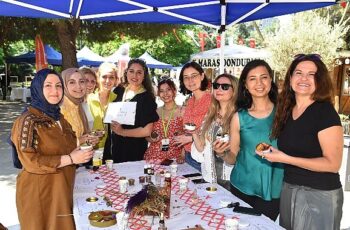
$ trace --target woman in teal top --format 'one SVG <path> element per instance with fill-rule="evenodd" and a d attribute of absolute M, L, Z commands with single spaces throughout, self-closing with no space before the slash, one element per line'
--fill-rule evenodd
<path fill-rule="evenodd" d="M 271 163 L 260 157 L 255 153 L 255 149 L 258 144 L 263 142 L 276 147 L 276 140 L 270 140 L 270 134 L 275 111 L 274 107 L 277 100 L 277 87 L 272 80 L 272 71 L 269 65 L 263 60 L 253 60 L 247 64 L 243 70 L 239 80 L 238 93 L 236 104 L 237 111 L 234 115 L 230 125 L 231 133 L 229 151 L 224 151 L 227 146 L 221 142 L 214 143 L 216 152 L 224 152 L 223 159 L 230 164 L 235 163 L 235 166 L 231 173 L 230 181 L 231 183 L 231 192 L 236 196 L 252 206 L 254 208 L 275 221 L 279 213 L 279 200 L 283 176 L 283 168 L 282 164 L 276 163 Z"/>

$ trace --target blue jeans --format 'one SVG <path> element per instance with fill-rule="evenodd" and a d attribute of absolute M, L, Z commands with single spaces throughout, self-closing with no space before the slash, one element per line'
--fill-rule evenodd
<path fill-rule="evenodd" d="M 196 169 L 200 172 L 201 172 L 201 163 L 198 162 L 192 158 L 191 153 L 186 151 L 185 154 L 185 162 L 191 166 Z"/>

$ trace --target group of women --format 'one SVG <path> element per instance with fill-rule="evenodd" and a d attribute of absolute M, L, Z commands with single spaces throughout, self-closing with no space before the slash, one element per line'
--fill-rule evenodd
<path fill-rule="evenodd" d="M 53 71 L 45 69 L 38 72 L 31 85 L 32 101 L 27 111 L 16 120 L 12 132 L 12 138 L 24 168 L 17 178 L 17 208 L 22 229 L 75 229 L 72 215 L 72 200 L 75 165 L 89 162 L 93 153 L 92 149 L 82 150 L 77 146 L 86 142 L 98 148 L 104 147 L 103 158 L 121 162 L 142 160 L 162 162 L 167 159 L 173 159 L 180 163 L 186 162 L 201 171 L 206 181 L 219 184 L 273 220 L 280 214 L 280 225 L 287 229 L 339 229 L 342 212 L 343 195 L 338 173 L 342 157 L 343 138 L 340 120 L 332 105 L 332 84 L 326 67 L 319 55 L 296 55 L 288 70 L 280 95 L 273 80 L 271 67 L 264 60 L 253 60 L 246 65 L 239 79 L 227 74 L 217 75 L 212 84 L 213 92 L 201 66 L 194 62 L 185 64 L 180 73 L 180 92 L 190 96 L 183 107 L 175 104 L 176 86 L 169 77 L 163 77 L 159 80 L 157 94 L 165 104 L 157 109 L 151 81 L 146 64 L 143 60 L 135 59 L 130 60 L 120 85 L 114 64 L 105 63 L 100 66 L 97 75 L 89 69 L 79 69 L 71 68 L 63 71 L 61 76 Z M 136 102 L 135 125 L 126 125 L 113 121 L 108 126 L 102 122 L 109 102 Z M 268 152 L 255 149 L 259 143 L 266 143 L 269 147 Z M 94 131 L 106 131 L 96 136 Z"/>

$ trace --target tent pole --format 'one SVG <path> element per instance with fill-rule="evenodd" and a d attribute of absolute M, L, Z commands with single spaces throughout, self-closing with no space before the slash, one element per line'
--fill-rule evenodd
<path fill-rule="evenodd" d="M 5 63 L 5 87 L 2 88 L 4 88 L 3 97 L 6 101 L 6 99 L 8 88 L 8 81 L 7 83 L 8 79 L 8 67 L 6 61 Z"/>
<path fill-rule="evenodd" d="M 226 23 L 226 5 L 225 0 L 220 0 L 221 8 L 221 26 L 219 30 L 219 32 L 221 35 L 220 52 L 220 63 L 219 74 L 223 74 L 224 72 L 224 53 L 225 45 Z"/>
<path fill-rule="evenodd" d="M 221 34 L 221 38 L 220 51 L 220 63 L 219 74 L 223 74 L 224 72 L 224 57 L 225 41 L 225 36 L 226 32 L 224 30 Z"/>

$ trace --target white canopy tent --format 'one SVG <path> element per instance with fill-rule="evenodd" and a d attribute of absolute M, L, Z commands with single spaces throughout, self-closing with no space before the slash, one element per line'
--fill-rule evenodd
<path fill-rule="evenodd" d="M 157 60 L 152 57 L 149 53 L 146 52 L 139 57 L 139 58 L 144 60 L 145 61 L 148 68 L 153 68 L 164 69 L 168 69 L 172 68 L 172 65 L 170 64 L 165 63 Z"/>
<path fill-rule="evenodd" d="M 118 61 L 122 59 L 122 60 L 126 60 L 128 62 L 130 59 L 129 52 L 130 48 L 130 44 L 128 43 L 124 43 L 126 44 L 122 44 L 117 51 L 116 51 L 111 55 L 104 58 L 106 62 L 118 63 Z"/>
<path fill-rule="evenodd" d="M 77 59 L 80 66 L 84 65 L 97 66 L 98 66 L 105 61 L 105 58 L 95 53 L 86 46 L 85 45 L 82 49 L 77 52 Z"/>
<path fill-rule="evenodd" d="M 244 67 L 246 63 L 254 59 L 267 59 L 269 56 L 269 52 L 265 50 L 250 48 L 245 46 L 239 45 L 235 45 L 225 46 L 223 54 L 224 58 L 223 67 Z M 219 68 L 221 63 L 220 56 L 221 52 L 221 48 L 217 48 L 191 55 L 191 60 L 198 62 L 203 68 Z"/>

